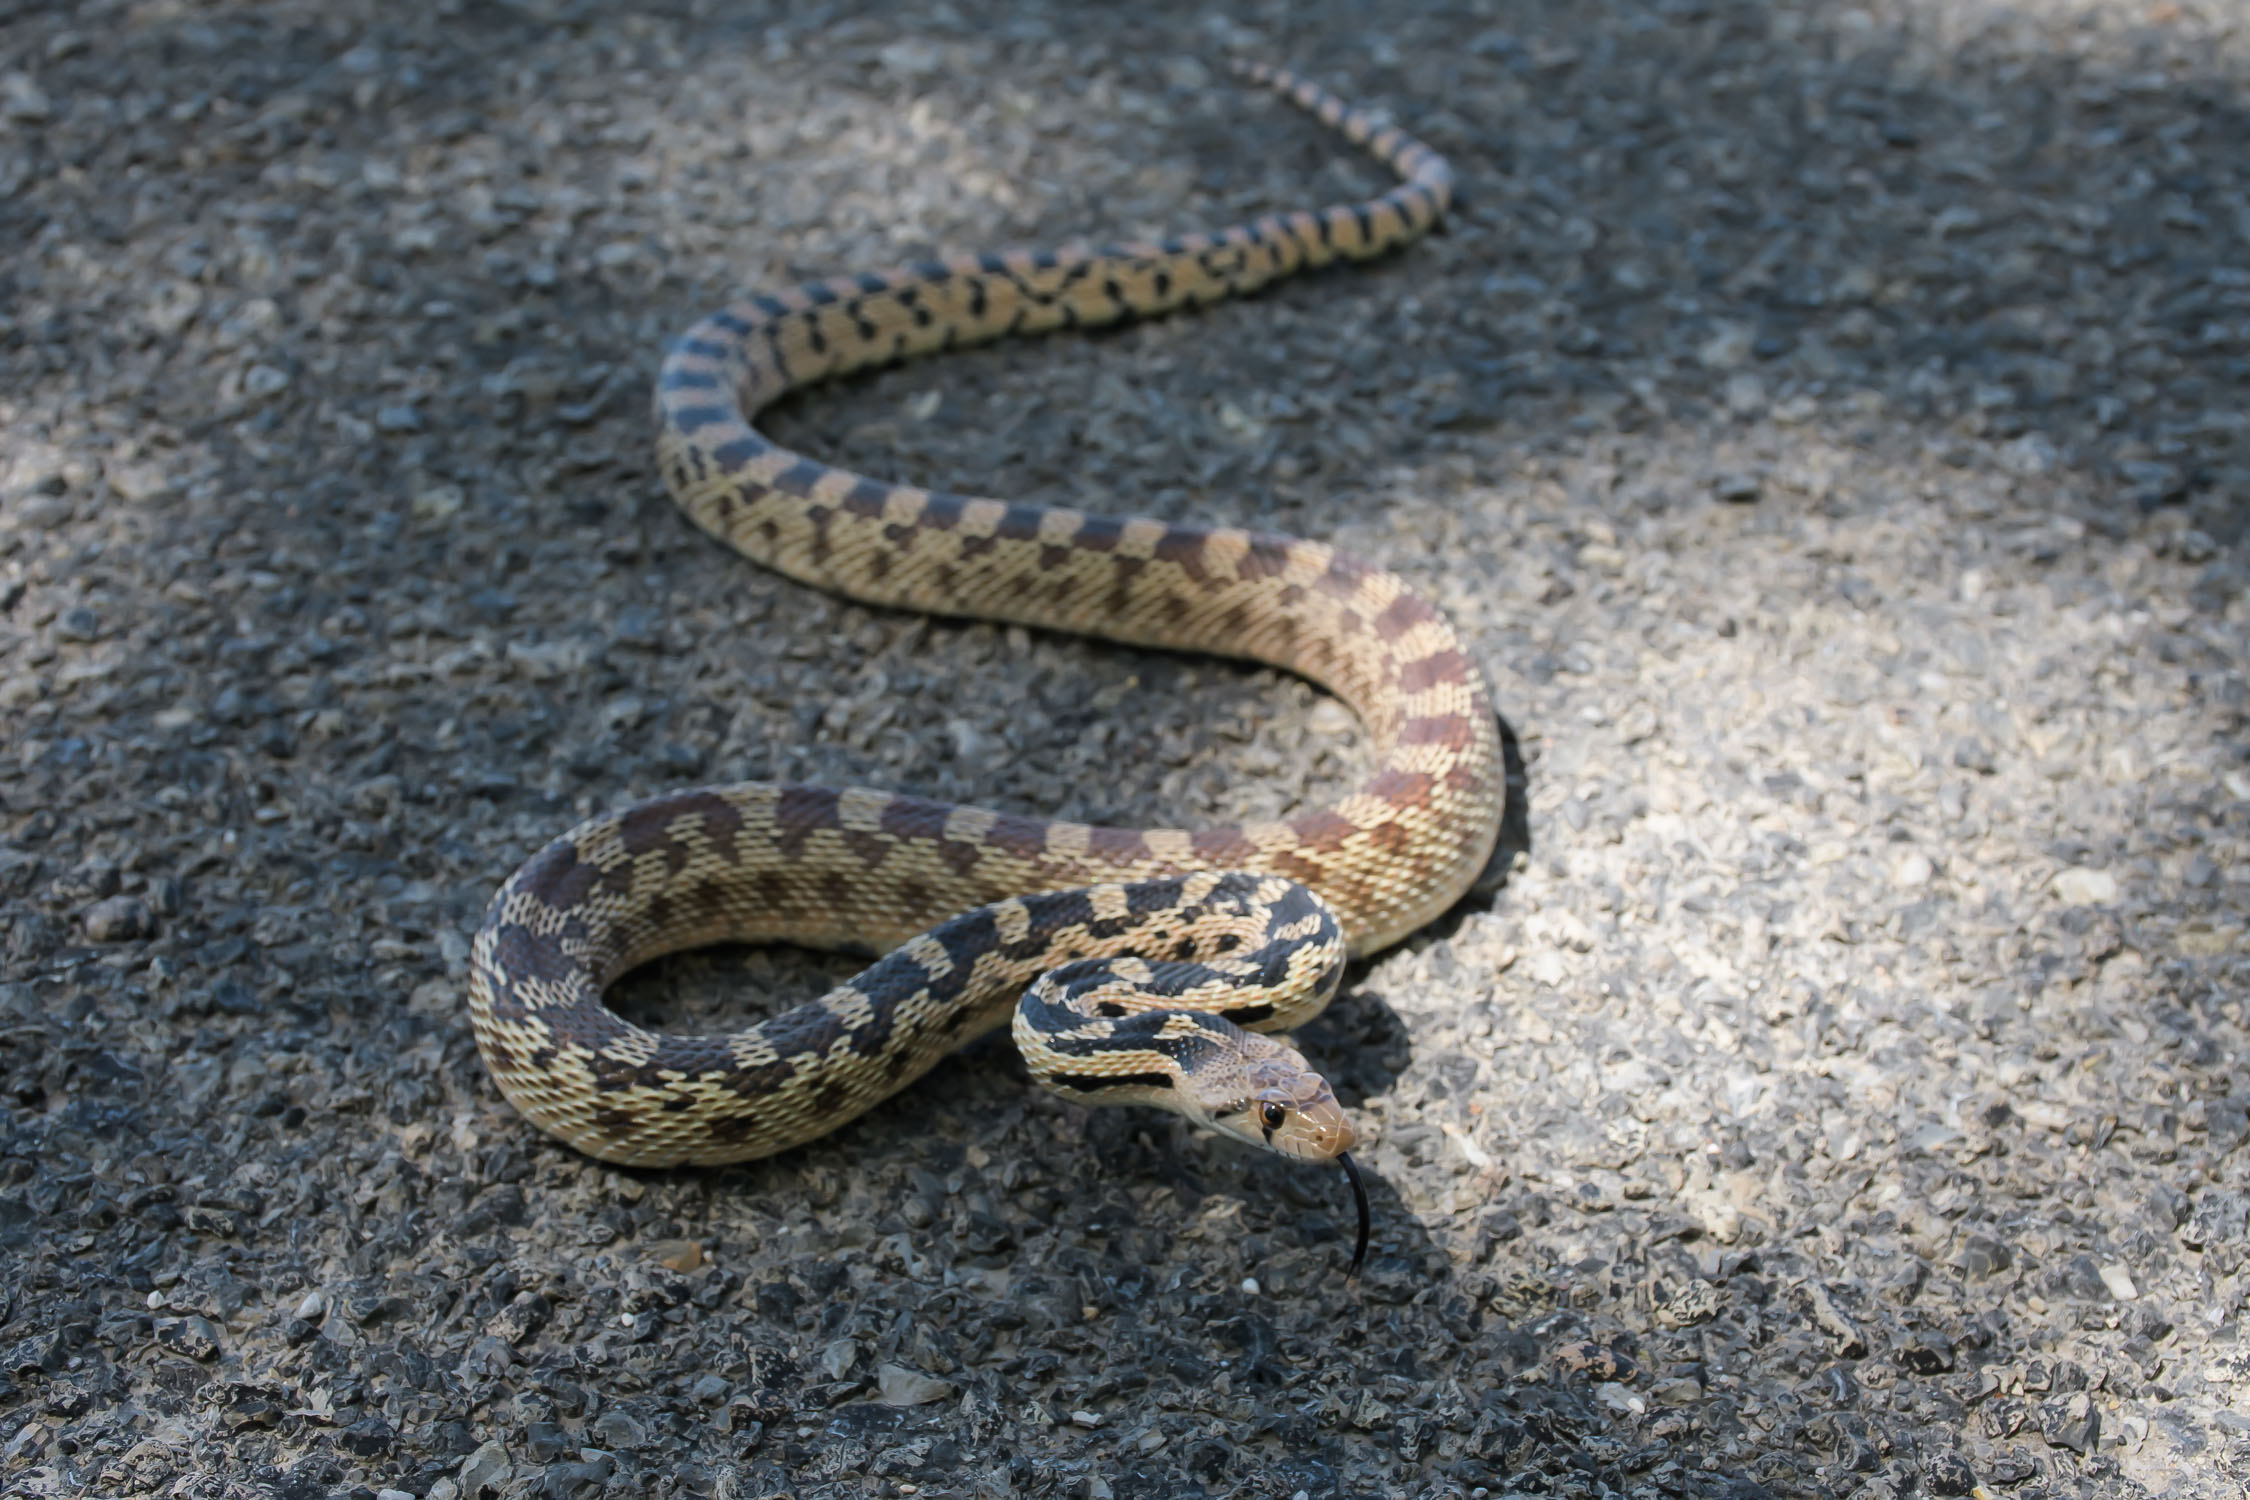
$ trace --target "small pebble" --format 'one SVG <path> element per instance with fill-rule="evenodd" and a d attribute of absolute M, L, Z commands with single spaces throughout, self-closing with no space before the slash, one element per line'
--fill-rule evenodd
<path fill-rule="evenodd" d="M 80 606 L 66 611 L 56 620 L 55 633 L 58 639 L 81 642 L 96 640 L 102 633 L 102 621 L 98 612 L 88 607 Z"/>
<path fill-rule="evenodd" d="M 927 1375 L 922 1371 L 887 1362 L 877 1367 L 878 1400 L 889 1406 L 917 1406 L 948 1399 L 959 1389 L 954 1383 Z"/>
<path fill-rule="evenodd" d="M 628 1413 L 618 1408 L 612 1407 L 601 1414 L 587 1429 L 589 1435 L 607 1451 L 636 1451 L 644 1445 L 647 1439 L 647 1433 L 641 1424 Z"/>
<path fill-rule="evenodd" d="M 2102 1281 L 2112 1296 L 2121 1301 L 2132 1301 L 2140 1295 L 2129 1270 L 2125 1266 L 2115 1263 L 2105 1263 L 2100 1267 L 2099 1274 Z"/>
<path fill-rule="evenodd" d="M 701 1243 L 691 1240 L 662 1241 L 651 1247 L 652 1256 L 661 1264 L 672 1270 L 683 1273 L 696 1270 L 705 1263 Z"/>
<path fill-rule="evenodd" d="M 2104 870 L 2074 868 L 2062 872 L 2053 879 L 2052 888 L 2056 897 L 2067 904 L 2081 906 L 2106 905 L 2116 902 L 2119 888 L 2115 876 Z"/>
<path fill-rule="evenodd" d="M 152 936 L 156 929 L 156 920 L 146 903 L 136 896 L 119 895 L 107 898 L 86 909 L 80 919 L 88 939 L 99 944 L 140 940 Z"/>
<path fill-rule="evenodd" d="M 507 1449 L 498 1439 L 483 1442 L 460 1466 L 454 1480 L 462 1500 L 478 1500 L 487 1493 L 497 1493 L 508 1483 L 513 1473 Z"/>
<path fill-rule="evenodd" d="M 70 521 L 73 515 L 73 506 L 69 500 L 59 495 L 35 495 L 17 502 L 14 508 L 14 520 L 23 529 L 36 532 L 52 531 Z"/>
<path fill-rule="evenodd" d="M 272 397 L 289 388 L 292 379 L 287 372 L 272 366 L 260 364 L 253 366 L 246 372 L 243 382 L 244 393 L 254 400 L 263 400 Z"/>
<path fill-rule="evenodd" d="M 164 1347 L 198 1362 L 208 1362 L 217 1358 L 222 1346 L 217 1328 L 207 1318 L 197 1315 L 158 1324 L 155 1331 L 157 1342 Z"/>

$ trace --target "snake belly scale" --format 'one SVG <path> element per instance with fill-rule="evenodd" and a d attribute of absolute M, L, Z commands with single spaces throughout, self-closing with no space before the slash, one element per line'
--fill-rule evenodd
<path fill-rule="evenodd" d="M 1327 1086 L 1275 1032 L 1314 1015 L 1334 993 L 1345 957 L 1388 946 L 1453 904 L 1479 876 L 1494 846 L 1506 789 L 1487 687 L 1447 618 L 1397 577 L 1314 540 L 977 499 L 859 476 L 784 449 L 753 430 L 749 418 L 788 390 L 898 359 L 1000 337 L 1146 317 L 1245 293 L 1298 270 L 1382 255 L 1421 236 L 1448 206 L 1451 170 L 1431 149 L 1289 73 L 1247 64 L 1236 70 L 1315 115 L 1400 174 L 1400 185 L 1376 198 L 1153 243 L 960 257 L 756 296 L 706 317 L 668 348 L 655 393 L 661 474 L 678 504 L 703 529 L 765 567 L 869 604 L 1075 632 L 1124 643 L 1245 658 L 1293 671 L 1332 691 L 1358 712 L 1376 752 L 1373 773 L 1334 805 L 1282 821 L 1189 830 L 1091 827 L 871 791 L 753 782 L 673 793 L 583 823 L 529 859 L 497 893 L 471 950 L 470 1012 L 482 1055 L 506 1096 L 538 1126 L 594 1157 L 626 1164 L 720 1163 L 769 1155 L 824 1134 L 902 1088 L 970 1037 L 1008 1022 L 1035 1080 L 1072 1098 L 1164 1104 L 1207 1126 L 1303 1159 L 1335 1159 L 1352 1135 Z M 831 993 L 729 1036 L 662 1034 L 627 1023 L 601 1003 L 607 983 L 664 952 L 723 941 L 780 941 L 884 956 Z"/>

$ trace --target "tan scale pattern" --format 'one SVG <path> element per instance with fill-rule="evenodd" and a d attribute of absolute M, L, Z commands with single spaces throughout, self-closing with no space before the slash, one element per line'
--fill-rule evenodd
<path fill-rule="evenodd" d="M 676 500 L 701 527 L 760 564 L 863 602 L 1251 659 L 1303 674 L 1352 705 L 1373 739 L 1378 769 L 1336 806 L 1277 822 L 1194 830 L 1105 828 L 1012 816 L 881 792 L 747 783 L 671 795 L 587 822 L 526 863 L 496 897 L 472 952 L 471 1013 L 482 1052 L 504 1091 L 535 1123 L 597 1157 L 630 1162 L 724 1161 L 769 1154 L 826 1132 L 908 1083 L 956 1045 L 1006 1019 L 1018 991 L 1062 957 L 1136 951 L 1166 914 L 1046 937 L 1047 952 L 1028 955 L 1024 894 L 1096 886 L 1122 911 L 1132 883 L 1203 871 L 1267 871 L 1317 892 L 1358 954 L 1386 947 L 1443 911 L 1472 885 L 1492 852 L 1506 791 L 1487 689 L 1450 622 L 1398 578 L 1312 540 L 958 496 L 866 478 L 790 452 L 755 432 L 749 417 L 788 391 L 876 364 L 1001 337 L 1154 315 L 1249 292 L 1295 271 L 1385 254 L 1421 236 L 1448 206 L 1452 172 L 1436 152 L 1286 72 L 1247 65 L 1237 70 L 1309 111 L 1401 174 L 1401 184 L 1377 198 L 1149 244 L 966 256 L 875 275 L 839 277 L 738 303 L 699 322 L 667 351 L 655 395 L 660 469 Z M 935 977 L 919 994 L 864 995 L 853 985 L 731 1038 L 663 1036 L 624 1024 L 601 1004 L 601 989 L 625 969 L 663 953 L 720 941 L 782 941 L 883 954 L 908 943 Z M 990 952 L 933 951 L 921 935 L 965 910 L 990 907 Z M 1294 985 L 1266 1029 L 1304 1020 L 1309 968 L 1291 963 Z M 1161 1061 L 1134 1053 L 1106 1065 L 1144 1077 Z M 1245 1002 L 1222 985 L 1206 1003 L 1221 1010 Z"/>

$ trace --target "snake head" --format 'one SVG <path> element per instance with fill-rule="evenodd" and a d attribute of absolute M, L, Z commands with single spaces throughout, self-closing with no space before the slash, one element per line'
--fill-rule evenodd
<path fill-rule="evenodd" d="M 1293 1047 L 1265 1036 L 1245 1033 L 1238 1065 L 1187 1081 L 1204 1123 L 1218 1132 L 1296 1160 L 1320 1163 L 1331 1162 L 1355 1144 L 1354 1128 L 1326 1081 Z"/>

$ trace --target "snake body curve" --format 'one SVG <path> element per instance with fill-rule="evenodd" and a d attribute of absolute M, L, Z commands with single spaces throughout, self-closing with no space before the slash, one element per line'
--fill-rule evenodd
<path fill-rule="evenodd" d="M 789 390 L 875 365 L 1003 336 L 1151 316 L 1244 293 L 1298 270 L 1382 255 L 1422 235 L 1448 207 L 1452 172 L 1433 150 L 1285 71 L 1238 67 L 1364 147 L 1403 179 L 1381 197 L 1150 244 L 967 256 L 756 296 L 704 318 L 668 348 L 655 391 L 660 468 L 673 497 L 701 528 L 767 568 L 870 604 L 1070 631 L 1125 643 L 1246 658 L 1301 674 L 1354 708 L 1377 752 L 1375 771 L 1335 805 L 1280 821 L 1193 830 L 1113 828 L 1016 816 L 878 791 L 752 782 L 673 793 L 582 823 L 534 856 L 497 893 L 471 950 L 470 1013 L 481 1052 L 505 1095 L 536 1124 L 595 1157 L 628 1164 L 716 1163 L 768 1155 L 826 1133 L 912 1081 L 958 1044 L 1009 1019 L 1036 1080 L 1078 1098 L 1162 1102 L 1254 1140 L 1303 1156 L 1330 1157 L 1351 1135 L 1322 1085 L 1285 1081 L 1302 1058 L 1260 1032 L 1297 1024 L 1328 1002 L 1345 957 L 1386 947 L 1451 906 L 1476 879 L 1494 848 L 1506 787 L 1487 687 L 1448 620 L 1397 577 L 1314 540 L 979 499 L 865 478 L 784 449 L 756 432 L 749 417 Z M 605 985 L 661 953 L 723 941 L 779 941 L 886 955 L 832 993 L 730 1036 L 665 1035 L 628 1024 L 601 1004 Z M 1183 1107 L 1179 1084 L 1197 1071 L 1212 1102 Z M 1293 1087 L 1305 1130 L 1273 1128 Z"/>

